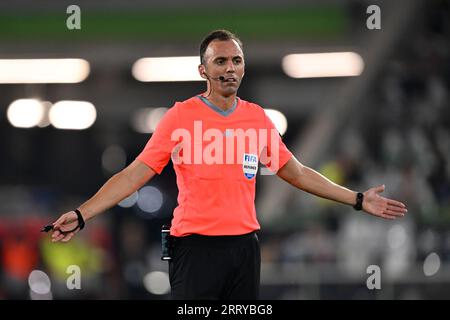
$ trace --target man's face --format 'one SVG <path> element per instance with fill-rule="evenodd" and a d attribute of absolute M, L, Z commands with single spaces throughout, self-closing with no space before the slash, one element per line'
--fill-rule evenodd
<path fill-rule="evenodd" d="M 245 68 L 243 53 L 238 43 L 234 40 L 223 41 L 215 40 L 210 43 L 205 52 L 204 59 L 204 66 L 200 65 L 199 68 L 200 74 L 204 77 L 201 72 L 206 72 L 211 81 L 210 82 L 212 92 L 214 92 L 224 96 L 229 96 L 236 93 L 239 87 L 244 74 Z M 218 80 L 221 75 L 226 79 L 223 81 Z M 217 80 L 210 79 L 212 78 L 217 79 Z"/>

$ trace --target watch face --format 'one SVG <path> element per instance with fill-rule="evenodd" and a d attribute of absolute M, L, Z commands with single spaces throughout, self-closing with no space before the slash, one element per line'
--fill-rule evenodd
<path fill-rule="evenodd" d="M 363 193 L 358 192 L 357 194 L 356 201 L 356 205 L 355 203 L 354 207 L 356 210 L 360 210 L 362 209 Z"/>

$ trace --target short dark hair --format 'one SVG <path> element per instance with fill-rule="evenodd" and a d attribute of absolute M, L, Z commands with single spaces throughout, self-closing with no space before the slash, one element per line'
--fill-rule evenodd
<path fill-rule="evenodd" d="M 215 30 L 209 33 L 202 41 L 200 45 L 200 60 L 201 64 L 204 64 L 204 55 L 206 51 L 207 48 L 212 41 L 217 40 L 222 41 L 235 40 L 239 45 L 242 51 L 243 45 L 241 41 L 236 35 L 231 32 L 227 30 L 221 29 L 223 30 Z"/>

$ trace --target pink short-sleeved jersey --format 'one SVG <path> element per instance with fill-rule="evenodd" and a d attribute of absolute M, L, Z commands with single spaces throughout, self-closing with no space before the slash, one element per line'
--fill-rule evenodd
<path fill-rule="evenodd" d="M 291 152 L 286 148 L 273 124 L 260 106 L 237 98 L 233 107 L 226 111 L 222 111 L 201 96 L 195 96 L 185 101 L 176 103 L 163 117 L 144 149 L 137 158 L 160 174 L 171 157 L 177 177 L 177 185 L 179 190 L 178 205 L 174 211 L 171 230 L 171 235 L 180 236 L 192 234 L 215 235 L 236 235 L 248 233 L 260 229 L 255 210 L 255 180 L 258 173 L 258 162 L 263 164 L 274 173 L 285 164 L 292 156 Z"/>

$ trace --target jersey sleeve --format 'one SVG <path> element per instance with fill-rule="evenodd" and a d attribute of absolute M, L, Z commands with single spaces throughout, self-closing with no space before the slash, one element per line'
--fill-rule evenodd
<path fill-rule="evenodd" d="M 271 120 L 264 111 L 265 123 L 265 127 L 267 130 L 266 152 L 261 158 L 261 162 L 268 168 L 275 173 L 281 168 L 290 160 L 293 155 L 288 149 L 282 140 L 281 136 Z"/>
<path fill-rule="evenodd" d="M 170 159 L 172 151 L 178 141 L 171 139 L 172 134 L 178 127 L 178 118 L 177 103 L 173 107 L 168 110 L 158 124 L 155 130 L 142 151 L 136 158 L 150 167 L 158 174 L 160 174 Z"/>

